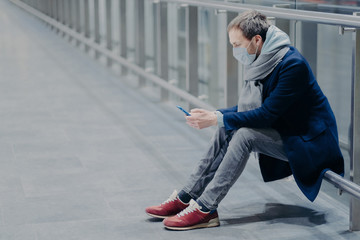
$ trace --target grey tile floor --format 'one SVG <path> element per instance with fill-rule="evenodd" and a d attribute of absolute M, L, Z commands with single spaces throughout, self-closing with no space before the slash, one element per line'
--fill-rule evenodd
<path fill-rule="evenodd" d="M 160 103 L 152 88 L 136 89 L 129 82 L 90 57 L 54 32 L 49 27 L 5 0 L 0 0 L 0 206 L 0 240 L 38 240 L 147 239 L 354 239 L 360 239 L 360 233 L 348 232 L 348 208 L 322 192 L 314 203 L 307 202 L 291 179 L 266 184 L 262 182 L 256 161 L 252 158 L 243 174 L 219 207 L 221 226 L 217 228 L 180 232 L 166 231 L 161 222 L 148 217 L 144 212 L 146 206 L 159 203 L 166 199 L 174 188 L 180 188 L 204 151 L 213 129 L 202 131 L 193 130 L 184 123 L 183 115 L 173 106 L 177 103 Z"/>

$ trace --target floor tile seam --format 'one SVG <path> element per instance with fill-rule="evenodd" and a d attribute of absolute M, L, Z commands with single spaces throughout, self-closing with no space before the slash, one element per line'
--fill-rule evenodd
<path fill-rule="evenodd" d="M 14 227 L 27 226 L 31 226 L 35 227 L 43 225 L 52 225 L 71 224 L 78 224 L 94 222 L 105 222 L 109 221 L 120 222 L 117 220 L 121 219 L 121 216 L 117 217 L 99 218 L 80 219 L 76 220 L 64 220 L 37 222 L 29 222 L 18 224 L 4 225 L 1 227 Z"/>
<path fill-rule="evenodd" d="M 0 232 L 1 230 L 3 231 L 5 230 L 4 236 L 10 229 L 10 234 L 14 232 L 17 234 L 19 233 L 19 229 L 15 230 L 13 229 L 16 228 L 20 228 L 20 233 L 23 228 L 27 229 L 29 228 L 30 233 L 33 234 L 34 240 L 38 240 L 38 238 L 36 230 L 34 228 L 34 224 L 29 224 L 25 223 L 27 224 L 20 224 L 15 226 L 11 226 L 9 230 L 9 226 L 3 226 L 0 227 Z M 4 228 L 2 230 L 1 227 L 2 227 Z M 18 238 L 15 239 L 18 240 Z M 17 236 L 16 234 L 15 236 Z M 6 240 L 8 240 L 7 238 Z"/>
<path fill-rule="evenodd" d="M 16 169 L 17 164 L 16 163 L 18 160 L 18 155 L 16 154 L 15 147 L 15 143 L 11 143 L 12 152 L 14 157 L 14 164 Z M 21 176 L 16 176 L 16 177 L 19 181 L 21 188 L 21 192 L 22 196 L 25 196 L 25 189 L 24 184 L 20 177 Z"/>
<path fill-rule="evenodd" d="M 24 193 L 24 199 L 22 199 L 26 202 L 30 201 L 31 202 L 42 202 L 47 200 L 50 199 L 50 200 L 57 197 L 60 201 L 61 197 L 65 197 L 76 194 L 83 193 L 83 195 L 91 195 L 88 193 L 94 193 L 94 195 L 98 195 L 99 199 L 98 203 L 101 203 L 103 200 L 105 204 L 104 195 L 98 193 L 98 192 L 102 192 L 104 189 L 104 187 L 99 187 L 93 186 L 91 187 L 84 188 L 78 189 L 66 190 L 62 190 L 45 193 L 36 193 L 38 192 L 33 193 L 29 190 L 28 193 Z M 80 199 L 77 201 L 81 201 Z"/>

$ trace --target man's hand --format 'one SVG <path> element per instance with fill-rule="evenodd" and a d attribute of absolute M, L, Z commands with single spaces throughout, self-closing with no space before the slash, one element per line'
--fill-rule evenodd
<path fill-rule="evenodd" d="M 211 111 L 203 110 L 205 109 L 192 109 L 190 113 L 191 115 L 192 116 L 187 116 L 185 117 L 188 125 L 192 127 L 197 129 L 201 129 L 216 125 L 217 125 L 217 117 L 215 113 Z"/>

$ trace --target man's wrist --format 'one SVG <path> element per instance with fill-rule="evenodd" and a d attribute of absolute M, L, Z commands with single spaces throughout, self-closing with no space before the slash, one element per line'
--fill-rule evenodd
<path fill-rule="evenodd" d="M 217 122 L 217 125 L 220 127 L 224 127 L 223 114 L 219 111 L 215 111 L 214 114 L 215 114 L 217 119 L 216 118 Z"/>
<path fill-rule="evenodd" d="M 213 124 L 211 125 L 215 125 L 213 126 L 217 125 L 217 116 L 215 111 L 212 113 L 214 114 L 213 119 Z"/>

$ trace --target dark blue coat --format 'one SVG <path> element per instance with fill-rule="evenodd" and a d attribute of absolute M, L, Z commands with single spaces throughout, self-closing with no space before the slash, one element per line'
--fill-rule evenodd
<path fill-rule="evenodd" d="M 260 154 L 259 160 L 261 172 L 265 182 L 281 179 L 293 174 L 296 182 L 300 189 L 310 201 L 314 201 L 319 191 L 324 172 L 330 169 L 340 175 L 344 175 L 344 161 L 339 147 L 336 120 L 327 99 L 321 90 L 306 60 L 295 48 L 291 48 L 273 71 L 263 81 L 263 102 L 260 108 L 244 112 L 237 112 L 237 106 L 226 109 L 219 109 L 223 113 L 225 129 L 234 130 L 242 127 L 255 128 L 274 128 L 280 133 L 289 162 L 283 161 Z"/>

